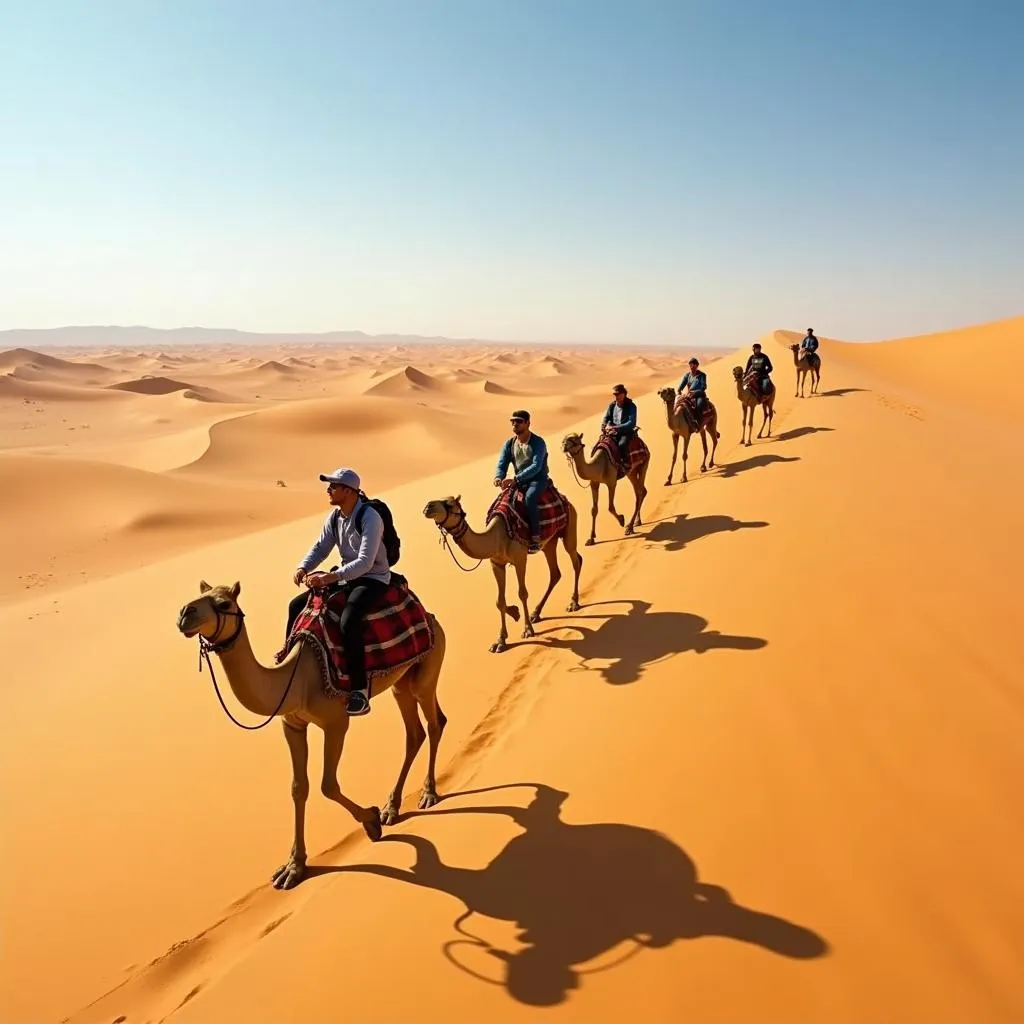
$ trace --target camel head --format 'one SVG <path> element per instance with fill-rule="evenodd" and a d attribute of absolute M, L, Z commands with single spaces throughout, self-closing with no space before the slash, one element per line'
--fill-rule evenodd
<path fill-rule="evenodd" d="M 461 505 L 461 495 L 454 495 L 430 501 L 424 506 L 423 513 L 424 517 L 432 521 L 439 527 L 450 531 L 465 519 L 465 513 Z"/>
<path fill-rule="evenodd" d="M 671 408 L 674 404 L 676 398 L 677 392 L 674 387 L 667 386 L 659 390 L 658 394 L 662 401 Z"/>
<path fill-rule="evenodd" d="M 732 371 L 734 378 L 737 382 L 741 382 L 743 375 L 743 371 L 741 367 L 735 366 Z"/>
<path fill-rule="evenodd" d="M 243 616 L 237 602 L 240 591 L 240 583 L 236 582 L 231 586 L 212 586 L 202 579 L 199 584 L 200 595 L 182 607 L 177 620 L 177 628 L 188 640 L 199 634 L 214 645 L 236 630 L 238 621 Z"/>
<path fill-rule="evenodd" d="M 562 449 L 563 453 L 570 454 L 582 448 L 583 448 L 583 433 L 568 433 L 563 437 L 562 444 Z"/>

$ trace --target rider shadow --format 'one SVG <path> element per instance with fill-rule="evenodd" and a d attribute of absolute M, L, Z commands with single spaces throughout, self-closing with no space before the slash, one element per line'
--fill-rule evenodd
<path fill-rule="evenodd" d="M 645 667 L 687 651 L 702 654 L 714 649 L 757 650 L 767 646 L 764 638 L 723 634 L 716 630 L 707 630 L 708 620 L 694 614 L 674 611 L 651 612 L 649 601 L 628 600 L 597 602 L 586 607 L 593 608 L 605 604 L 629 604 L 631 609 L 624 615 L 612 615 L 596 628 L 581 625 L 580 620 L 599 616 L 574 615 L 570 623 L 538 630 L 536 641 L 547 647 L 571 651 L 581 663 L 571 671 L 595 671 L 588 661 L 606 661 L 611 663 L 597 669 L 607 683 L 614 685 L 631 684 L 639 679 Z M 551 635 L 566 630 L 578 631 L 581 637 L 569 638 Z M 517 646 L 531 642 L 519 641 Z"/>
<path fill-rule="evenodd" d="M 645 540 L 661 544 L 665 551 L 680 551 L 690 542 L 713 534 L 725 532 L 734 532 L 741 529 L 767 527 L 768 523 L 764 521 L 739 521 L 728 515 L 712 515 L 691 517 L 685 513 L 678 516 L 658 521 L 644 536 Z"/>
<path fill-rule="evenodd" d="M 785 441 L 822 432 L 832 432 L 836 428 L 824 426 L 803 426 L 790 429 L 782 432 L 775 436 L 772 440 L 779 441 Z"/>
<path fill-rule="evenodd" d="M 342 865 L 317 871 L 372 874 L 445 893 L 462 902 L 466 909 L 453 923 L 460 936 L 443 943 L 442 953 L 454 967 L 484 982 L 503 986 L 513 999 L 530 1006 L 554 1006 L 564 1002 L 570 991 L 579 988 L 585 975 L 611 969 L 646 950 L 666 948 L 678 941 L 715 937 L 751 944 L 777 955 L 806 961 L 827 955 L 830 946 L 820 935 L 796 923 L 737 904 L 724 888 L 699 881 L 694 861 L 665 835 L 640 826 L 611 823 L 570 824 L 560 819 L 561 808 L 568 794 L 535 782 L 451 794 L 446 800 L 520 786 L 536 788 L 536 796 L 528 806 L 438 807 L 424 813 L 428 816 L 474 814 L 505 815 L 522 829 L 482 870 L 445 865 L 432 841 L 412 833 L 386 835 L 380 842 L 407 845 L 416 855 L 411 870 L 379 864 Z M 473 914 L 516 924 L 521 949 L 497 948 L 462 925 Z M 610 961 L 587 968 L 586 964 L 615 951 Z M 625 942 L 633 945 L 625 952 L 616 949 Z"/>
<path fill-rule="evenodd" d="M 747 471 L 768 466 L 774 463 L 788 463 L 799 461 L 800 456 L 787 457 L 769 454 L 762 454 L 752 456 L 734 463 L 726 463 L 716 467 L 719 471 L 718 475 L 724 478 L 728 478 Z"/>

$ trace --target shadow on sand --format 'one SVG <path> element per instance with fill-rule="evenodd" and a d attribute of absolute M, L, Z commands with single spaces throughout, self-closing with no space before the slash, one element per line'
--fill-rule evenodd
<path fill-rule="evenodd" d="M 721 464 L 717 468 L 719 477 L 728 478 L 752 470 L 765 467 L 777 463 L 790 463 L 801 460 L 799 456 L 788 457 L 769 454 L 753 455 L 737 462 Z M 784 435 L 778 435 L 777 439 L 782 439 Z"/>
<path fill-rule="evenodd" d="M 650 612 L 650 602 L 625 599 L 621 601 L 596 602 L 585 606 L 589 609 L 606 605 L 629 605 L 628 613 L 605 616 L 575 614 L 563 624 L 537 630 L 535 639 L 515 641 L 514 647 L 541 643 L 545 648 L 570 650 L 581 662 L 570 671 L 599 671 L 606 682 L 617 686 L 638 681 L 645 667 L 687 651 L 703 654 L 712 649 L 756 650 L 765 647 L 768 641 L 764 638 L 723 634 L 716 630 L 707 630 L 708 620 L 694 614 L 672 611 Z M 579 623 L 585 619 L 605 619 L 596 629 Z M 568 630 L 581 633 L 576 639 L 553 635 Z M 611 662 L 600 668 L 587 663 L 594 660 Z"/>
<path fill-rule="evenodd" d="M 803 426 L 790 429 L 782 432 L 775 436 L 772 440 L 781 441 L 793 440 L 797 438 L 819 433 L 828 432 L 833 432 L 836 428 L 821 426 Z"/>
<path fill-rule="evenodd" d="M 827 391 L 817 392 L 815 397 L 841 397 L 853 393 L 866 392 L 870 389 L 851 387 L 845 388 L 838 388 Z"/>
<path fill-rule="evenodd" d="M 700 882 L 692 859 L 665 835 L 639 826 L 612 823 L 568 824 L 559 817 L 568 794 L 535 782 L 451 794 L 443 801 L 522 786 L 537 790 L 529 806 L 435 807 L 425 815 L 468 814 L 505 815 L 522 829 L 482 870 L 445 865 L 432 841 L 416 834 L 389 834 L 381 842 L 407 845 L 416 855 L 411 870 L 376 863 L 310 869 L 310 875 L 330 872 L 371 874 L 445 893 L 464 904 L 467 910 L 453 922 L 460 937 L 445 942 L 441 950 L 452 965 L 482 981 L 504 986 L 511 997 L 532 1007 L 561 1004 L 586 974 L 612 969 L 635 955 L 680 941 L 714 936 L 751 944 L 777 955 L 808 961 L 828 954 L 828 944 L 815 932 L 776 916 L 742 907 L 721 887 Z M 522 949 L 500 949 L 469 931 L 463 924 L 473 913 L 517 925 Z M 586 968 L 587 963 L 614 951 L 608 962 Z"/>
<path fill-rule="evenodd" d="M 659 521 L 643 536 L 645 540 L 659 544 L 667 551 L 678 551 L 685 547 L 688 543 L 713 534 L 751 528 L 761 528 L 770 525 L 764 521 L 739 521 L 728 515 L 712 515 L 691 517 L 685 513 L 678 516 L 667 518 Z"/>

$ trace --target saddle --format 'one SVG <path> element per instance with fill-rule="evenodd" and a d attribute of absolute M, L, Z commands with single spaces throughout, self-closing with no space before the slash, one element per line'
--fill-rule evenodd
<path fill-rule="evenodd" d="M 619 446 L 615 438 L 603 434 L 591 448 L 591 458 L 601 449 L 607 453 L 617 471 L 617 479 L 621 479 L 626 476 L 637 467 L 649 459 L 650 455 L 649 449 L 636 432 L 630 438 L 627 444 L 628 465 L 622 462 Z"/>
<path fill-rule="evenodd" d="M 750 370 L 743 378 L 743 386 L 760 400 L 767 398 L 774 390 L 774 385 L 769 378 L 764 378 L 763 381 L 767 384 L 766 388 L 762 389 L 762 379 L 755 370 Z"/>
<path fill-rule="evenodd" d="M 391 582 L 361 619 L 361 629 L 365 654 L 365 667 L 368 681 L 375 677 L 415 663 L 427 655 L 434 645 L 435 636 L 425 608 L 400 574 L 393 573 Z M 348 598 L 347 587 L 328 591 L 310 591 L 306 604 L 298 616 L 283 647 L 273 658 L 278 665 L 296 644 L 305 641 L 318 659 L 322 673 L 324 693 L 329 697 L 338 697 L 351 689 L 340 626 L 340 619 Z"/>
<path fill-rule="evenodd" d="M 689 393 L 684 395 L 678 395 L 675 401 L 674 410 L 676 414 L 682 414 L 692 431 L 698 431 L 709 425 L 715 414 L 715 407 L 705 395 L 704 407 L 702 414 L 699 418 L 696 409 L 696 397 Z"/>
<path fill-rule="evenodd" d="M 497 516 L 501 519 L 510 538 L 528 547 L 531 539 L 526 507 L 523 492 L 511 483 L 503 487 L 488 509 L 485 520 L 488 524 Z M 539 533 L 541 546 L 564 530 L 568 522 L 568 502 L 549 479 L 547 486 L 540 496 L 538 506 Z"/>

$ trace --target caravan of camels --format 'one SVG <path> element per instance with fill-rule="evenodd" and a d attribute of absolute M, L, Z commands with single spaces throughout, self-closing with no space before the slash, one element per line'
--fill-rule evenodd
<path fill-rule="evenodd" d="M 258 663 L 247 635 L 239 585 L 213 586 L 201 580 L 199 595 L 181 608 L 176 627 L 187 638 L 197 638 L 225 712 L 242 728 L 259 729 L 280 718 L 293 768 L 294 836 L 290 856 L 272 875 L 275 888 L 291 889 L 306 876 L 305 809 L 309 793 L 307 727 L 316 724 L 324 734 L 322 794 L 343 807 L 375 842 L 399 817 L 407 773 L 426 739 L 430 754 L 418 806 L 424 810 L 438 802 L 436 769 L 439 746 L 447 721 L 438 700 L 438 682 L 445 656 L 445 633 L 439 620 L 420 603 L 405 577 L 391 567 L 399 560 L 400 540 L 386 504 L 364 493 L 358 473 L 349 467 L 322 474 L 331 507 L 320 534 L 295 570 L 294 583 L 306 588 L 290 605 L 284 644 L 271 668 Z M 574 576 L 568 612 L 578 611 L 582 557 L 577 546 L 578 514 L 573 504 L 557 490 L 548 473 L 549 450 L 543 438 L 532 430 L 529 410 L 517 409 L 510 416 L 512 434 L 502 448 L 493 482 L 498 493 L 488 509 L 483 531 L 471 528 L 460 494 L 429 499 L 422 510 L 459 568 L 471 572 L 488 560 L 494 573 L 500 629 L 489 650 L 498 653 L 508 649 L 508 619 L 523 623 L 521 637 L 530 638 L 561 575 L 556 554 L 559 542 L 566 549 Z M 651 452 L 639 435 L 636 406 L 624 385 L 617 384 L 604 413 L 598 439 L 587 453 L 582 433 L 566 433 L 560 447 L 578 484 L 591 490 L 590 530 L 584 546 L 595 545 L 601 487 L 606 488 L 609 513 L 628 536 L 641 526 Z M 371 699 L 391 688 L 405 728 L 405 752 L 396 780 L 383 808 L 361 805 L 342 793 L 338 772 L 350 718 L 368 713 Z M 682 482 L 686 482 L 689 439 L 699 434 L 703 450 L 700 473 L 713 469 L 719 438 L 719 413 L 707 394 L 707 378 L 694 357 L 677 386 L 660 389 L 673 450 L 664 485 L 671 485 L 682 438 Z M 776 395 L 771 361 L 756 343 L 746 365 L 732 370 L 742 414 L 741 442 L 749 447 L 756 409 L 764 413 L 758 436 L 770 435 Z M 808 373 L 811 394 L 817 393 L 821 366 L 817 339 L 810 328 L 802 342 L 791 346 L 797 375 L 796 397 L 804 397 Z M 215 654 L 238 703 L 265 719 L 256 726 L 240 724 L 223 703 L 210 655 Z M 548 569 L 548 585 L 531 612 L 526 581 L 527 560 L 533 553 L 543 553 Z M 632 488 L 635 503 L 628 521 L 615 507 L 617 485 L 625 478 Z M 516 577 L 516 601 L 506 600 L 506 574 L 510 565 Z M 327 573 L 315 568 L 336 552 L 342 563 Z M 477 564 L 463 566 L 451 545 Z"/>

